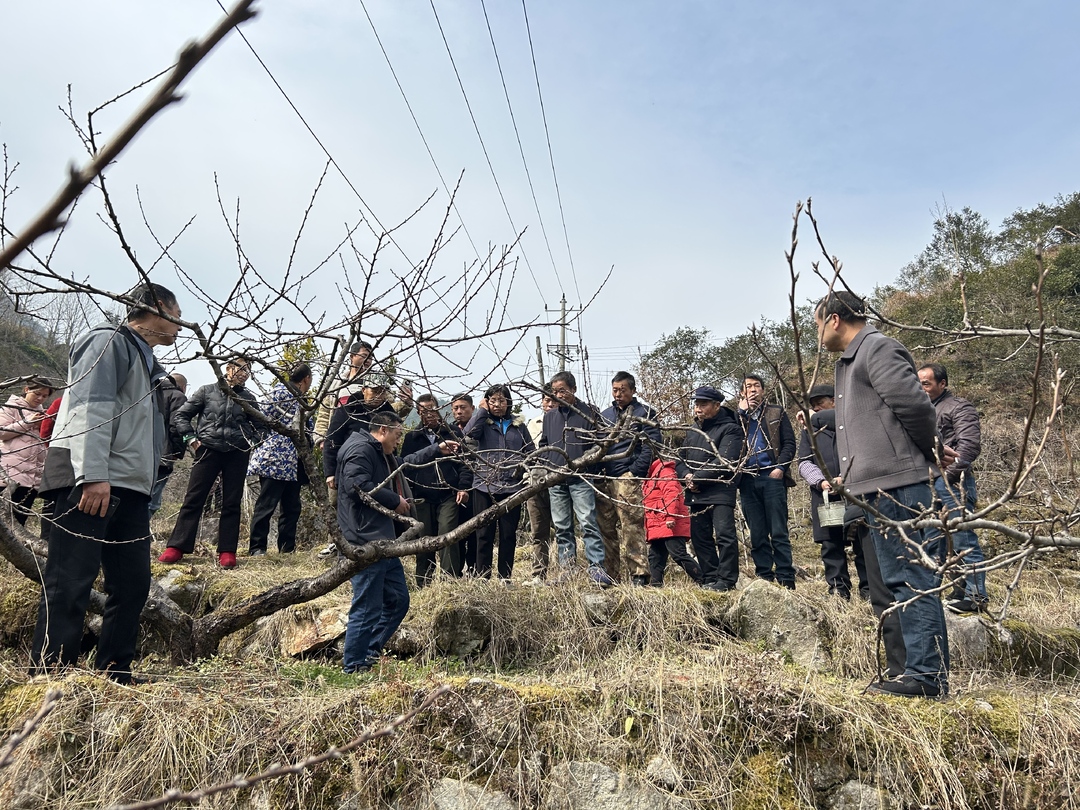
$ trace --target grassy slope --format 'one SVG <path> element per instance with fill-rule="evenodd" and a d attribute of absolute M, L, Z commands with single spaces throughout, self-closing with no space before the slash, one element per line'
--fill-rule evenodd
<path fill-rule="evenodd" d="M 1071 677 L 1025 678 L 1000 668 L 953 671 L 954 697 L 942 703 L 863 697 L 860 689 L 873 675 L 873 620 L 867 606 L 830 600 L 820 579 L 802 580 L 799 590 L 822 609 L 835 665 L 823 675 L 804 671 L 777 655 L 731 639 L 723 623 L 729 597 L 691 590 L 679 574 L 665 591 L 615 588 L 606 621 L 584 608 L 578 587 L 534 589 L 477 582 L 439 584 L 416 595 L 404 635 L 415 654 L 408 660 L 386 660 L 378 674 L 341 676 L 336 660 L 292 661 L 272 655 L 274 627 L 230 655 L 177 671 L 149 659 L 143 668 L 162 673 L 159 682 L 135 689 L 113 686 L 85 674 L 63 679 L 64 701 L 25 747 L 16 766 L 0 774 L 0 807 L 11 802 L 13 786 L 30 783 L 45 807 L 88 807 L 153 795 L 171 786 L 194 788 L 316 753 L 417 704 L 436 684 L 451 683 L 454 692 L 396 736 L 303 775 L 220 797 L 210 806 L 246 806 L 254 791 L 275 807 L 337 807 L 341 796 L 357 795 L 363 807 L 415 795 L 439 776 L 461 777 L 502 789 L 527 807 L 540 802 L 543 773 L 555 763 L 591 758 L 640 775 L 657 755 L 671 760 L 679 777 L 675 792 L 711 807 L 811 807 L 825 795 L 812 789 L 852 776 L 889 788 L 907 804 L 944 807 L 1068 807 L 1080 770 L 1080 697 Z M 1012 604 L 1011 618 L 1035 625 L 1075 630 L 1080 613 L 1075 575 L 1043 566 L 1028 573 Z M 449 660 L 436 653 L 434 617 L 450 606 L 474 610 L 492 621 L 496 641 L 471 661 Z M 25 682 L 25 650 L 8 651 L 1 665 L 0 727 L 12 731 L 36 709 L 46 684 Z M 213 590 L 222 599 L 264 582 L 292 575 L 291 566 L 271 556 L 222 575 L 197 558 L 196 571 L 220 578 Z M 25 628 L 32 619 L 33 592 L 4 578 L 4 626 L 25 645 Z M 812 575 L 814 548 L 797 539 L 800 561 Z M 305 570 L 320 564 L 312 554 L 300 554 L 293 564 Z M 991 575 L 992 594 L 1000 604 L 1004 579 Z M 341 592 L 312 607 L 345 603 Z M 527 571 L 523 549 L 519 549 L 518 578 Z"/>

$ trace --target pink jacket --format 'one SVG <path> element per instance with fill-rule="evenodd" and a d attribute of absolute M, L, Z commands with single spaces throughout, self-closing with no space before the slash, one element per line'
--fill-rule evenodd
<path fill-rule="evenodd" d="M 42 409 L 31 407 L 22 396 L 12 395 L 5 406 L 0 409 L 0 466 L 3 470 L 5 481 L 9 479 L 17 485 L 36 488 L 40 485 L 47 449 L 46 443 L 40 438 L 40 422 L 27 422 L 25 418 L 34 413 L 40 413 Z"/>

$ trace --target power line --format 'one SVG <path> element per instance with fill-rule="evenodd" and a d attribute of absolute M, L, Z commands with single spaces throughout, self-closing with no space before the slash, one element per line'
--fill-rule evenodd
<path fill-rule="evenodd" d="M 530 170 L 527 162 L 513 108 L 511 103 L 505 78 L 487 10 L 485 0 L 481 0 L 484 17 L 508 108 L 521 158 L 540 227 L 553 269 L 561 292 L 564 290 L 545 225 L 540 210 Z M 544 301 L 545 308 L 547 308 L 546 301 Z"/>
<path fill-rule="evenodd" d="M 454 196 L 451 192 L 431 147 L 420 124 L 416 114 L 394 67 L 380 35 L 368 10 L 364 0 L 359 1 L 386 63 L 435 170 L 442 186 L 449 199 L 478 260 L 482 263 L 480 253 L 463 218 Z M 542 290 L 537 286 L 538 292 L 543 300 Z"/>
<path fill-rule="evenodd" d="M 368 217 L 378 225 L 410 265 L 413 266 L 413 262 L 388 230 L 381 222 L 350 179 L 308 122 L 261 57 L 254 48 L 242 30 L 236 28 L 236 31 L 285 100 L 342 178 L 366 211 L 365 222 L 374 235 L 378 236 L 377 232 L 371 226 Z M 222 11 L 226 10 L 221 0 L 216 0 L 217 4 Z"/>
<path fill-rule="evenodd" d="M 415 267 L 414 263 L 389 230 L 382 223 L 348 176 L 310 124 L 268 66 L 242 31 L 238 29 L 237 32 L 256 60 L 321 150 L 366 211 L 364 222 L 375 237 L 379 235 L 371 225 L 369 220 L 374 221 L 411 267 Z M 503 202 L 503 206 L 516 236 L 518 232 L 514 224 L 479 130 L 454 60 L 437 14 L 432 2 L 432 9 L 439 24 L 439 29 L 456 75 L 467 106 L 494 180 Z M 445 190 L 450 194 L 441 172 L 401 85 L 392 64 L 365 6 L 362 0 L 362 6 L 394 78 L 434 165 Z M 494 336 L 488 338 L 489 348 L 499 359 L 499 367 L 504 368 L 509 358 L 504 356 L 496 349 Z M 483 261 L 455 203 L 454 210 L 465 231 L 481 265 Z M 542 300 L 543 294 L 530 265 L 523 246 L 519 242 L 519 246 L 533 281 Z M 467 331 L 468 327 L 459 314 L 456 318 Z M 505 315 L 512 326 L 517 326 L 507 312 Z M 220 0 L 215 0 L 220 9 L 226 11 Z M 485 340 L 479 337 L 479 341 L 483 346 Z"/>
<path fill-rule="evenodd" d="M 468 111 L 475 132 L 481 145 L 484 156 L 504 209 L 516 238 L 520 232 L 515 224 L 494 168 L 488 151 L 463 83 L 435 5 L 434 0 L 429 0 L 439 31 Z M 523 244 L 519 241 L 518 245 L 529 273 L 539 290 L 539 285 Z"/>
<path fill-rule="evenodd" d="M 526 0 L 522 0 L 522 8 L 528 37 L 530 53 L 541 112 L 549 157 L 564 236 L 567 252 L 579 305 L 581 304 L 581 296 L 574 262 L 567 231 L 565 214 L 556 172 L 549 130 L 538 71 L 532 35 L 527 12 Z"/>

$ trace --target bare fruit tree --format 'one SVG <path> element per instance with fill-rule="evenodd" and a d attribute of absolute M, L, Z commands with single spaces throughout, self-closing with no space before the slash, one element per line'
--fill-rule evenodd
<path fill-rule="evenodd" d="M 914 598 L 935 598 L 976 572 L 1010 571 L 1005 599 L 994 614 L 999 622 L 1007 616 L 1010 599 L 1028 565 L 1056 549 L 1080 548 L 1080 502 L 1075 493 L 1075 471 L 1068 448 L 1076 427 L 1066 421 L 1064 408 L 1075 372 L 1065 367 L 1061 357 L 1065 347 L 1074 348 L 1080 338 L 1077 330 L 1054 321 L 1044 301 L 1044 287 L 1050 271 L 1043 258 L 1043 244 L 1040 238 L 1033 247 L 1038 273 L 1030 291 L 1036 317 L 1024 324 L 987 322 L 968 308 L 967 297 L 961 294 L 963 312 L 953 327 L 898 322 L 868 301 L 868 315 L 891 334 L 905 337 L 922 336 L 927 342 L 912 349 L 925 353 L 968 342 L 1012 341 L 1011 353 L 1027 348 L 1031 357 L 1027 391 L 1014 392 L 1026 404 L 1023 422 L 1010 456 L 1011 468 L 994 488 L 980 487 L 978 507 L 957 516 L 931 508 L 902 522 L 886 520 L 871 504 L 844 491 L 844 497 L 885 524 L 897 527 L 907 539 L 908 550 L 939 576 L 941 586 Z M 815 382 L 832 379 L 831 358 L 820 353 L 806 356 L 802 336 L 818 333 L 798 297 L 800 274 L 795 265 L 800 223 L 809 221 L 814 241 L 825 261 L 811 261 L 811 270 L 818 283 L 808 297 L 815 302 L 836 289 L 860 294 L 848 286 L 841 261 L 827 250 L 810 200 L 796 207 L 787 259 L 790 279 L 789 302 L 796 364 L 795 373 L 786 372 L 775 361 L 775 350 L 759 340 L 758 349 L 794 402 L 799 402 L 804 423 L 810 424 L 808 392 Z M 951 541 L 953 533 L 963 530 L 981 531 L 999 537 L 998 552 L 977 565 L 965 559 L 966 552 L 956 552 Z M 917 541 L 919 530 L 938 530 L 944 537 L 940 557 L 930 557 Z M 957 282 L 963 291 L 965 263 L 957 259 Z M 818 466 L 826 468 L 812 433 L 811 441 Z M 948 466 L 948 450 L 940 447 L 938 461 Z M 1052 449 L 1063 445 L 1064 459 Z M 1072 488 L 1060 485 L 1071 480 Z"/>
<path fill-rule="evenodd" d="M 82 124 L 69 101 L 66 113 L 88 154 L 88 162 L 23 232 L 10 234 L 3 251 L 3 291 L 28 311 L 62 310 L 75 295 L 100 314 L 123 312 L 133 301 L 123 290 L 151 280 L 161 283 L 167 271 L 182 309 L 208 312 L 199 322 L 159 314 L 180 325 L 187 342 L 174 359 L 209 363 L 220 389 L 233 399 L 266 431 L 276 431 L 292 440 L 312 484 L 318 506 L 315 528 L 333 540 L 342 553 L 317 575 L 276 585 L 237 604 L 197 616 L 185 612 L 155 583 L 142 616 L 157 636 L 166 638 L 177 662 L 214 654 L 223 638 L 277 611 L 331 592 L 361 569 L 382 558 L 430 551 L 454 544 L 514 506 L 601 458 L 625 427 L 597 428 L 597 444 L 584 459 L 550 469 L 545 478 L 445 535 L 424 537 L 421 524 L 413 519 L 397 539 L 357 546 L 344 541 L 307 424 L 321 402 L 336 399 L 343 388 L 350 346 L 361 339 L 373 345 L 376 358 L 394 357 L 397 377 L 416 379 L 427 391 L 450 393 L 464 374 L 473 381 L 507 381 L 504 358 L 517 347 L 537 320 L 511 321 L 516 243 L 492 248 L 449 270 L 443 259 L 456 235 L 450 223 L 454 195 L 444 208 L 423 256 L 410 258 L 405 239 L 435 204 L 431 197 L 395 227 L 382 227 L 361 215 L 344 224 L 332 244 L 308 245 L 311 220 L 318 214 L 327 170 L 317 180 L 294 236 L 290 253 L 269 268 L 254 260 L 243 235 L 245 225 L 240 200 L 228 201 L 218 188 L 218 213 L 231 246 L 232 277 L 211 276 L 184 265 L 175 249 L 191 222 L 165 235 L 140 208 L 136 236 L 113 201 L 104 172 L 127 142 L 176 96 L 177 85 L 230 29 L 250 16 L 249 2 L 240 3 L 205 39 L 188 47 L 148 100 L 118 134 L 101 144 L 94 115 L 110 104 L 149 83 L 145 82 L 90 112 Z M 80 199 L 89 207 L 87 188 L 96 192 L 103 220 L 129 269 L 119 291 L 77 276 L 32 246 L 42 235 L 62 228 L 61 214 Z M 304 399 L 292 425 L 276 423 L 233 393 L 224 376 L 226 362 L 242 352 L 264 376 L 279 379 L 295 347 L 302 345 L 323 373 Z M 17 526 L 0 521 L 0 553 L 29 578 L 39 582 L 46 552 Z M 509 379 L 522 391 L 539 390 L 533 379 Z M 95 592 L 90 609 L 100 611 L 105 597 Z M 152 245 L 150 250 L 135 248 L 138 241 Z M 536 459 L 521 457 L 522 467 Z"/>

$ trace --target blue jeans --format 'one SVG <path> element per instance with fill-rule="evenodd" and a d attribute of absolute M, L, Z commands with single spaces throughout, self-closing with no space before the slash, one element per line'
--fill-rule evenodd
<path fill-rule="evenodd" d="M 748 525 L 756 576 L 766 580 L 794 584 L 795 576 L 788 530 L 788 513 L 787 490 L 783 479 L 774 479 L 765 474 L 759 475 L 746 473 L 742 477 L 739 488 L 743 514 Z"/>
<path fill-rule="evenodd" d="M 370 666 L 378 660 L 383 647 L 396 630 L 407 614 L 410 602 L 403 568 L 399 558 L 389 558 L 378 561 L 352 577 L 353 596 L 346 629 L 343 659 L 343 668 L 347 672 Z"/>
<path fill-rule="evenodd" d="M 969 472 L 964 472 L 961 483 L 947 484 L 943 477 L 937 478 L 934 483 L 934 493 L 948 511 L 948 519 L 961 518 L 965 512 L 970 513 L 976 509 L 977 494 L 974 476 Z M 958 530 L 951 533 L 952 546 L 954 554 L 963 554 L 963 565 L 968 566 L 975 566 L 985 562 L 985 556 L 975 532 L 971 530 Z M 974 602 L 985 604 L 988 600 L 985 582 L 985 572 L 977 571 L 966 576 L 964 583 L 965 596 Z M 937 542 L 944 536 L 942 531 L 934 529 L 926 532 L 927 536 Z M 946 550 L 942 546 L 939 550 L 943 556 Z M 958 497 L 963 498 L 963 505 L 957 502 Z"/>
<path fill-rule="evenodd" d="M 560 565 L 570 565 L 576 558 L 576 543 L 573 528 L 573 517 L 576 516 L 582 533 L 585 556 L 590 565 L 602 566 L 605 559 L 604 547 L 596 516 L 595 492 L 589 483 L 577 477 L 573 477 L 550 488 L 549 493 L 552 523 L 555 528 L 555 537 L 558 548 L 558 558 Z"/>
<path fill-rule="evenodd" d="M 159 467 L 155 482 L 152 488 L 149 505 L 149 510 L 151 517 L 161 508 L 162 502 L 163 492 L 173 471 L 171 467 L 165 468 Z"/>
<path fill-rule="evenodd" d="M 949 660 L 948 641 L 942 604 L 936 595 L 929 595 L 918 599 L 899 612 L 901 631 L 906 649 L 905 674 L 918 680 L 939 685 L 943 694 L 947 693 Z M 875 517 L 867 514 L 882 577 L 895 602 L 904 602 L 915 597 L 917 591 L 928 591 L 938 586 L 940 581 L 935 573 L 915 561 L 911 551 L 906 546 L 899 530 L 881 526 Z M 931 488 L 926 484 L 912 484 L 864 498 L 888 519 L 899 521 L 911 519 L 932 504 Z M 912 533 L 909 529 L 908 536 L 914 541 L 920 543 L 932 559 L 937 559 L 936 541 L 920 532 Z"/>

